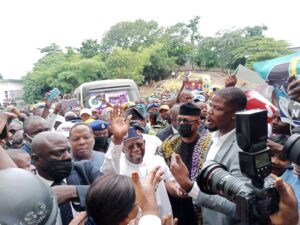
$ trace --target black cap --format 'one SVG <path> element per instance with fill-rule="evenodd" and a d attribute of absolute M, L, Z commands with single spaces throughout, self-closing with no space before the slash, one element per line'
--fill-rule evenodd
<path fill-rule="evenodd" d="M 131 121 L 132 120 L 142 120 L 146 119 L 144 117 L 136 108 L 132 107 L 132 108 L 127 109 L 124 114 L 125 119 L 126 118 L 130 115 L 132 115 Z"/>
<path fill-rule="evenodd" d="M 199 108 L 195 105 L 192 103 L 186 103 L 182 105 L 181 105 L 179 109 L 179 115 L 196 116 L 200 116 L 200 112 L 201 112 L 200 108 Z"/>

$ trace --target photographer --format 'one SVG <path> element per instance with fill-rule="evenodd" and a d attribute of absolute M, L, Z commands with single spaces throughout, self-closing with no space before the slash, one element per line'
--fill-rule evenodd
<path fill-rule="evenodd" d="M 214 160 L 226 166 L 231 174 L 243 178 L 241 174 L 239 163 L 238 152 L 241 149 L 237 146 L 235 131 L 235 112 L 244 110 L 247 102 L 246 96 L 244 95 L 243 91 L 235 87 L 229 87 L 216 92 L 212 97 L 208 111 L 208 115 L 205 124 L 210 131 L 217 131 L 212 134 L 212 142 L 207 153 L 206 160 Z M 194 203 L 202 207 L 203 224 L 208 225 L 229 225 L 240 224 L 240 222 L 235 216 L 235 204 L 220 196 L 214 195 L 209 195 L 201 192 L 195 182 L 192 182 L 189 178 L 188 170 L 185 170 L 179 162 L 182 162 L 178 154 L 175 161 L 175 156 L 172 157 L 171 168 L 173 175 L 183 189 L 194 199 Z"/>
<path fill-rule="evenodd" d="M 275 187 L 279 194 L 280 198 L 279 207 L 279 211 L 271 215 L 270 218 L 269 224 L 278 225 L 299 225 L 298 220 L 299 217 L 297 207 L 297 200 L 294 192 L 290 185 L 284 182 L 283 182 L 282 178 L 279 178 L 274 175 L 273 176 L 275 180 Z M 177 171 L 178 170 L 179 171 L 180 170 L 182 174 L 184 174 L 188 172 L 188 171 L 185 165 L 182 161 L 179 155 L 175 154 L 172 156 L 172 160 L 171 164 L 173 169 Z M 217 224 L 214 217 L 210 218 L 211 222 L 211 224 Z M 226 202 L 226 199 L 223 198 L 219 196 L 213 196 L 219 198 L 220 201 Z M 196 183 L 193 185 L 198 187 Z M 236 206 L 232 203 L 234 207 Z"/>

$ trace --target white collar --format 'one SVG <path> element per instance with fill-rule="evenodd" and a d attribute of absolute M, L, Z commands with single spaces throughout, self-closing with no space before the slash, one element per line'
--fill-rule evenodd
<path fill-rule="evenodd" d="M 173 125 L 171 125 L 172 129 L 174 134 L 178 134 L 178 130 L 173 127 Z"/>
<path fill-rule="evenodd" d="M 222 141 L 222 142 L 226 140 L 229 136 L 235 132 L 235 129 L 234 129 L 230 131 L 225 134 L 221 135 L 219 131 L 216 131 L 212 133 L 211 138 L 212 136 L 212 141 L 215 142 L 217 142 Z"/>
<path fill-rule="evenodd" d="M 54 181 L 53 180 L 49 180 L 43 177 L 38 174 L 38 171 L 36 171 L 36 175 L 47 185 L 51 187 L 53 185 Z M 67 184 L 67 183 L 66 179 L 63 179 L 62 182 L 63 183 Z"/>

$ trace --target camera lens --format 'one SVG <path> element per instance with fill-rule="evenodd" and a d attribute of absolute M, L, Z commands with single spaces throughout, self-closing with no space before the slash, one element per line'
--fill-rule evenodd
<path fill-rule="evenodd" d="M 228 199 L 235 202 L 235 197 L 239 192 L 242 188 L 240 187 L 244 186 L 245 182 L 240 180 L 240 179 L 233 176 L 228 172 L 226 167 L 223 165 L 214 161 L 207 161 L 204 165 L 204 169 L 202 170 L 200 174 L 197 178 L 197 183 L 201 190 L 203 192 L 207 194 L 217 194 L 223 196 Z"/>
<path fill-rule="evenodd" d="M 283 152 L 287 157 L 290 160 L 298 165 L 300 165 L 300 134 L 294 134 L 288 138 L 284 146 Z"/>

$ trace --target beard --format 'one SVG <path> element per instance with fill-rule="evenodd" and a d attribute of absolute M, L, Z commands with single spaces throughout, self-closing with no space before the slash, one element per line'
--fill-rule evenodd
<path fill-rule="evenodd" d="M 210 127 L 212 128 L 208 127 L 206 128 L 211 132 L 217 131 L 219 129 L 216 127 Z"/>

